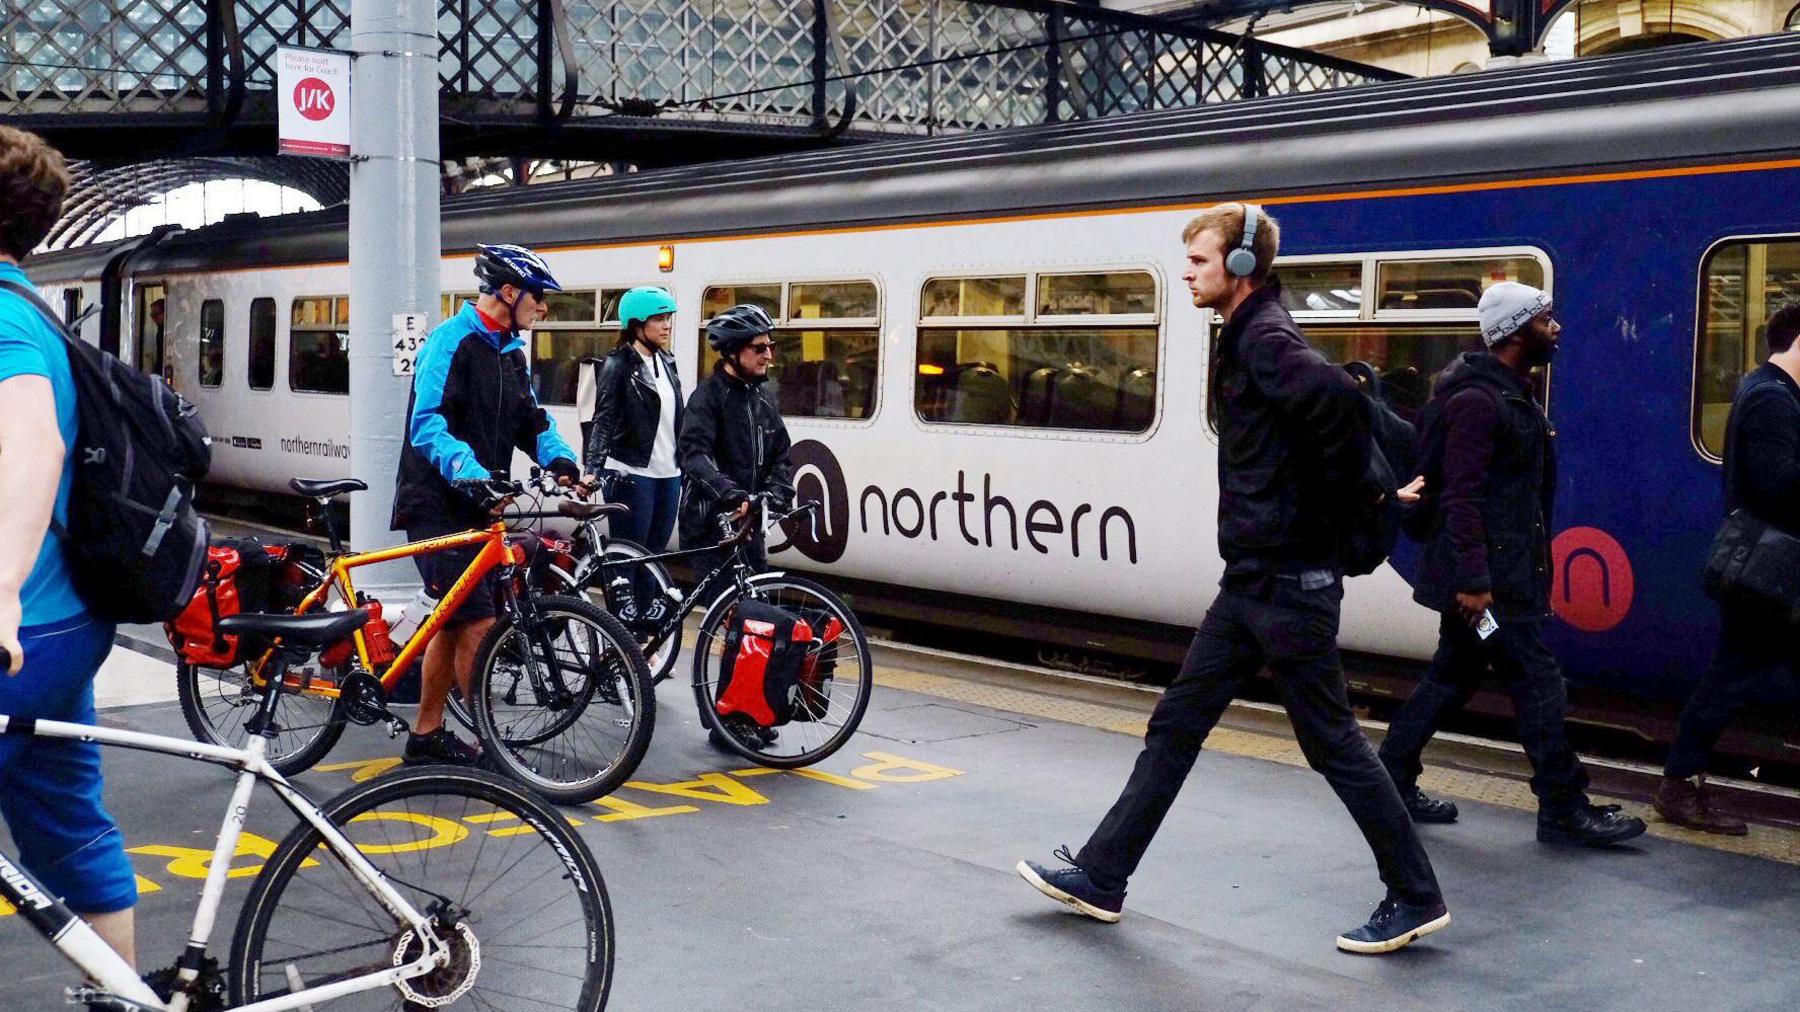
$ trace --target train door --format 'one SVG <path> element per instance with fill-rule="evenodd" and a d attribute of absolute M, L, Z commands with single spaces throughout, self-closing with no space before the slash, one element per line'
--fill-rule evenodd
<path fill-rule="evenodd" d="M 135 285 L 136 299 L 133 315 L 137 354 L 137 364 L 142 372 L 160 376 L 171 383 L 173 379 L 167 354 L 165 286 L 159 282 Z"/>

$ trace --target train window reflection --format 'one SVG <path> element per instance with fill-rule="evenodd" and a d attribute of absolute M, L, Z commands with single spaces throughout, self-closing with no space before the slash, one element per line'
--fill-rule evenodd
<path fill-rule="evenodd" d="M 277 322 L 276 302 L 271 298 L 257 298 L 251 302 L 249 318 L 249 333 L 247 363 L 247 381 L 250 388 L 257 390 L 270 390 L 273 385 L 276 358 L 275 349 Z"/>
<path fill-rule="evenodd" d="M 927 281 L 921 296 L 922 316 L 928 318 L 969 318 L 1024 317 L 1026 281 L 1024 276 L 1006 277 L 946 278 Z"/>
<path fill-rule="evenodd" d="M 1707 454 L 1722 458 L 1726 423 L 1734 393 L 1744 376 L 1768 359 L 1764 334 L 1767 319 L 1783 301 L 1800 297 L 1800 238 L 1760 242 L 1732 242 L 1715 247 L 1702 268 L 1695 370 L 1693 422 L 1694 439 Z"/>
<path fill-rule="evenodd" d="M 297 298 L 291 305 L 289 384 L 293 391 L 332 394 L 348 394 L 348 299 L 344 297 Z"/>
<path fill-rule="evenodd" d="M 605 357 L 617 343 L 619 331 L 615 329 L 605 331 L 597 329 L 540 328 L 532 332 L 533 358 L 532 381 L 539 404 L 571 405 L 575 403 L 579 362 L 584 359 Z"/>
<path fill-rule="evenodd" d="M 923 421 L 1143 433 L 1150 427 L 1155 411 L 1158 330 L 1154 327 L 1085 328 L 1063 327 L 962 329 L 920 328 L 914 406 Z"/>
<path fill-rule="evenodd" d="M 1534 256 L 1506 256 L 1433 260 L 1399 260 L 1382 262 L 1378 269 L 1378 310 L 1425 310 L 1474 312 L 1485 289 L 1499 281 L 1514 281 L 1540 288 L 1544 287 L 1543 265 Z"/>
<path fill-rule="evenodd" d="M 796 283 L 790 285 L 787 300 L 789 318 L 796 321 L 804 319 L 872 319 L 877 315 L 878 293 L 874 283 L 863 281 Z"/>
<path fill-rule="evenodd" d="M 541 322 L 546 323 L 584 323 L 591 324 L 595 322 L 598 293 L 591 291 L 546 292 L 546 313 Z"/>
<path fill-rule="evenodd" d="M 203 301 L 201 308 L 197 366 L 199 384 L 203 387 L 219 387 L 222 381 L 224 349 L 224 306 L 222 300 L 211 299 Z"/>
<path fill-rule="evenodd" d="M 709 287 L 704 292 L 702 302 L 701 323 L 719 313 L 736 305 L 747 304 L 756 305 L 768 312 L 772 318 L 779 319 L 781 315 L 782 284 L 771 284 L 720 286 Z"/>
<path fill-rule="evenodd" d="M 1039 275 L 1037 296 L 1038 316 L 1096 315 L 1146 315 L 1155 313 L 1156 285 L 1154 277 L 1147 271 L 1059 275 Z"/>
<path fill-rule="evenodd" d="M 871 417 L 876 407 L 879 369 L 879 289 L 872 280 L 835 280 L 713 287 L 706 290 L 698 346 L 697 380 L 709 374 L 718 358 L 705 341 L 704 320 L 734 305 L 751 303 L 768 310 L 776 326 L 771 336 L 776 352 L 763 393 L 786 417 L 861 419 Z"/>
<path fill-rule="evenodd" d="M 1283 264 L 1280 269 L 1281 292 L 1279 301 L 1291 312 L 1337 312 L 1356 314 L 1362 309 L 1363 265 L 1359 262 L 1345 263 L 1317 263 Z"/>

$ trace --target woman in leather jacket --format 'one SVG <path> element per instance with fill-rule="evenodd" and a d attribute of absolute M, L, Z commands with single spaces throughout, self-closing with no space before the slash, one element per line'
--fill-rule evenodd
<path fill-rule="evenodd" d="M 621 298 L 619 314 L 623 330 L 618 346 L 603 360 L 583 365 L 592 377 L 592 422 L 584 425 L 586 470 L 606 477 L 606 499 L 630 506 L 629 515 L 611 520 L 611 534 L 659 552 L 666 548 L 674 528 L 681 495 L 681 472 L 676 459 L 677 436 L 684 408 L 675 358 L 669 352 L 675 303 L 671 295 L 661 288 L 643 287 L 628 290 Z"/>

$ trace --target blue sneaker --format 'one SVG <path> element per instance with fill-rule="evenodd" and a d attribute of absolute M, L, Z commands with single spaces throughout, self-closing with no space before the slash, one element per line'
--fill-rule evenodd
<path fill-rule="evenodd" d="M 1018 874 L 1042 893 L 1089 917 L 1108 923 L 1120 921 L 1125 890 L 1103 890 L 1092 883 L 1087 873 L 1077 865 L 1065 846 L 1055 851 L 1055 856 L 1071 867 L 1053 870 L 1031 861 L 1021 861 L 1015 866 Z"/>
<path fill-rule="evenodd" d="M 1361 954 L 1383 954 L 1395 951 L 1450 924 L 1451 918 L 1444 903 L 1440 900 L 1429 905 L 1413 905 L 1385 899 L 1380 903 L 1368 922 L 1363 926 L 1339 936 L 1336 945 L 1342 951 Z"/>

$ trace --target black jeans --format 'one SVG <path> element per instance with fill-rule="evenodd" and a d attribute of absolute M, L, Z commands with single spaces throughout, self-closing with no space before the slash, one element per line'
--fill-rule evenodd
<path fill-rule="evenodd" d="M 1706 773 L 1711 751 L 1731 720 L 1759 691 L 1778 685 L 1783 677 L 1800 678 L 1800 650 L 1794 649 L 1792 632 L 1784 632 L 1778 622 L 1725 610 L 1722 615 L 1720 639 L 1709 669 L 1683 709 L 1664 775 L 1683 778 Z"/>
<path fill-rule="evenodd" d="M 1143 748 L 1125 789 L 1075 860 L 1101 888 L 1119 888 L 1135 870 L 1195 762 L 1202 745 L 1243 682 L 1267 664 L 1273 672 L 1301 748 L 1313 769 L 1323 774 L 1351 814 L 1374 853 L 1389 898 L 1412 903 L 1435 903 L 1441 896 L 1431 865 L 1401 800 L 1350 709 L 1336 643 L 1343 590 L 1340 579 L 1310 591 L 1288 578 L 1266 578 L 1221 591 L 1199 628 L 1180 671 L 1151 716 Z"/>
<path fill-rule="evenodd" d="M 1530 783 L 1544 816 L 1565 816 L 1586 803 L 1587 772 L 1567 742 L 1565 727 L 1567 704 L 1564 680 L 1556 658 L 1543 641 L 1543 619 L 1508 619 L 1485 641 L 1458 615 L 1447 613 L 1441 617 L 1438 649 L 1423 680 L 1393 719 L 1379 754 L 1396 784 L 1404 789 L 1414 787 L 1422 769 L 1421 753 L 1444 719 L 1460 711 L 1474 694 L 1490 665 L 1505 683 L 1513 701 L 1520 739 L 1534 772 Z"/>

